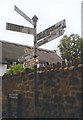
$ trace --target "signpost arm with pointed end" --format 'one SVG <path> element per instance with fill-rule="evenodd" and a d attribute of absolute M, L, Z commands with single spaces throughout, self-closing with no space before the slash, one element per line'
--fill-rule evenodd
<path fill-rule="evenodd" d="M 37 69 L 37 65 L 34 65 L 34 95 L 35 101 L 34 99 L 35 103 L 35 118 L 38 118 L 38 102 L 39 104 L 38 95 L 38 78 Z M 37 25 L 37 21 L 38 19 L 36 15 L 34 15 L 32 19 L 33 20 L 34 30 L 35 30 L 34 37 L 34 58 L 38 57 L 37 56 L 37 30 L 36 29 Z"/>

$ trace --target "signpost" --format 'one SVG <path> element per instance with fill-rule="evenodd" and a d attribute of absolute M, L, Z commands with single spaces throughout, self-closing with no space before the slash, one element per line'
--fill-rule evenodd
<path fill-rule="evenodd" d="M 27 68 L 29 66 L 33 66 L 34 64 L 34 89 L 35 87 L 34 92 L 34 100 L 35 106 L 34 104 L 35 108 L 35 118 L 38 118 L 39 113 L 37 112 L 39 112 L 38 109 L 39 102 L 38 97 L 39 99 L 38 94 L 38 79 L 37 68 L 38 60 L 37 55 L 37 51 L 38 47 L 44 44 L 53 40 L 54 39 L 55 39 L 60 36 L 63 35 L 64 31 L 65 31 L 64 28 L 66 28 L 66 23 L 65 19 L 52 26 L 37 34 L 37 29 L 36 31 L 37 25 L 37 21 L 38 19 L 36 15 L 35 14 L 31 20 L 24 12 L 23 12 L 16 6 L 14 6 L 14 10 L 23 17 L 29 22 L 33 25 L 34 28 L 27 27 L 14 24 L 8 23 L 6 23 L 6 29 L 8 30 L 15 31 L 23 33 L 32 34 L 34 37 L 34 48 L 33 46 L 34 52 L 34 56 L 30 54 L 27 55 L 27 54 L 24 56 L 18 58 L 19 62 L 24 62 L 23 64 L 24 68 Z M 38 41 L 40 42 L 37 42 Z"/>
<path fill-rule="evenodd" d="M 38 64 L 34 65 L 34 88 L 35 86 L 34 92 L 35 96 L 34 94 L 35 98 L 35 118 L 38 118 L 39 116 L 39 110 L 38 112 L 39 103 L 38 90 L 38 76 L 37 69 L 37 65 Z M 38 20 L 37 16 L 33 15 L 35 16 L 32 18 L 34 25 L 35 32 L 34 37 L 34 58 L 38 57 L 37 56 L 37 29 L 36 31 L 37 27 L 37 20 Z"/>
<path fill-rule="evenodd" d="M 37 41 L 50 35 L 52 32 L 60 30 L 66 28 L 66 23 L 65 19 L 52 26 L 37 34 Z"/>
<path fill-rule="evenodd" d="M 53 40 L 62 35 L 63 35 L 63 34 L 65 30 L 59 30 L 61 31 L 57 31 L 53 33 L 47 37 L 37 43 L 38 47 Z"/>
<path fill-rule="evenodd" d="M 24 61 L 32 59 L 34 55 L 33 48 L 30 49 L 26 48 L 24 49 L 25 55 L 22 56 L 18 58 L 19 63 L 20 62 L 24 62 Z"/>
<path fill-rule="evenodd" d="M 23 64 L 23 66 L 25 69 L 30 67 L 31 66 L 37 65 L 39 62 L 38 58 L 33 58 L 29 60 L 26 60 Z"/>
<path fill-rule="evenodd" d="M 29 22 L 33 25 L 34 25 L 33 20 L 31 19 L 22 11 L 16 6 L 14 6 L 14 10 L 23 17 Z"/>
<path fill-rule="evenodd" d="M 19 62 L 23 62 L 27 60 L 31 60 L 33 57 L 30 53 L 29 55 L 25 55 L 18 58 L 18 60 Z"/>
<path fill-rule="evenodd" d="M 14 24 L 8 23 L 6 23 L 6 29 L 9 30 L 19 32 L 30 34 L 34 35 L 35 31 L 34 28 L 27 27 Z"/>
<path fill-rule="evenodd" d="M 23 17 L 35 27 L 33 28 L 31 28 L 17 25 L 9 23 L 6 24 L 6 29 L 9 30 L 20 32 L 31 34 L 33 34 L 34 38 L 34 58 L 38 57 L 37 56 L 37 40 L 36 33 L 37 35 L 36 31 L 37 21 L 38 19 L 36 15 L 35 14 L 31 20 L 25 13 L 21 11 L 18 7 L 14 6 L 14 10 L 18 13 Z M 37 64 L 35 64 L 34 67 L 34 89 L 35 87 L 34 92 L 34 97 L 35 107 L 34 105 L 35 109 L 35 116 L 37 119 L 38 115 L 38 83 L 37 68 Z"/>

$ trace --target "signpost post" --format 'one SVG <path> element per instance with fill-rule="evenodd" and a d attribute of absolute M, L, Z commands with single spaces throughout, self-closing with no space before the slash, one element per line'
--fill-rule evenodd
<path fill-rule="evenodd" d="M 34 56 L 29 55 L 31 54 L 23 56 L 18 59 L 21 62 L 25 61 L 24 62 L 23 64 L 26 69 L 28 65 L 34 65 L 34 101 L 35 105 L 34 103 L 35 107 L 34 105 L 35 109 L 35 118 L 38 118 L 39 117 L 38 104 L 39 106 L 38 91 L 38 77 L 37 68 L 37 64 L 34 63 L 34 60 L 38 57 L 37 55 L 37 51 L 38 47 L 48 42 L 53 40 L 54 39 L 55 39 L 60 36 L 63 35 L 64 31 L 65 31 L 64 28 L 66 28 L 66 23 L 65 19 L 52 26 L 41 32 L 37 34 L 37 21 L 38 19 L 36 15 L 35 14 L 31 20 L 24 12 L 23 12 L 16 6 L 14 6 L 14 10 L 27 20 L 29 22 L 33 25 L 34 28 L 27 27 L 14 24 L 8 23 L 6 23 L 6 29 L 8 30 L 15 31 L 23 33 L 32 34 L 34 37 L 34 48 L 33 46 L 34 52 Z M 38 41 L 40 42 L 37 42 Z"/>
<path fill-rule="evenodd" d="M 34 65 L 34 81 L 35 93 L 34 91 L 35 95 L 35 117 L 38 118 L 38 111 L 39 113 L 38 108 L 39 101 L 38 98 L 38 76 L 37 69 L 37 65 Z M 36 28 L 37 26 L 37 21 L 38 19 L 36 15 L 31 19 L 33 20 L 35 32 L 34 37 L 34 58 L 38 57 L 37 56 L 37 34 L 36 36 L 37 32 Z"/>

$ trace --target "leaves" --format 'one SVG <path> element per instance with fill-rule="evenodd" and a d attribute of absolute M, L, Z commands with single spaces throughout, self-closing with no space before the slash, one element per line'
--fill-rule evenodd
<path fill-rule="evenodd" d="M 71 34 L 70 36 L 64 35 L 64 36 L 61 40 L 59 45 L 58 46 L 58 47 L 60 51 L 61 56 L 63 59 L 72 60 L 73 57 L 82 55 L 83 51 L 83 47 L 82 49 L 83 43 L 83 38 L 80 37 L 76 34 Z"/>
<path fill-rule="evenodd" d="M 15 64 L 17 65 L 13 64 L 15 65 L 10 65 L 9 70 L 6 72 L 9 74 L 16 74 L 16 73 L 24 71 L 24 69 L 22 65 L 23 64 Z"/>
<path fill-rule="evenodd" d="M 24 69 L 22 64 L 13 64 L 11 65 L 10 66 L 8 70 L 7 69 L 7 74 L 16 74 L 22 72 L 27 71 L 27 73 L 32 73 L 34 71 L 34 67 L 32 66 L 31 66 L 26 69 Z"/>

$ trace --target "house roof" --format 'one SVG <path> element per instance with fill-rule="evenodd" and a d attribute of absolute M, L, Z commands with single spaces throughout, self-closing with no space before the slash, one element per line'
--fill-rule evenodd
<path fill-rule="evenodd" d="M 32 47 L 30 46 L 20 44 L 8 42 L 6 41 L 1 41 L 0 39 L 0 44 L 2 44 L 2 63 L 4 63 L 10 61 L 17 61 L 19 57 L 23 56 L 25 54 L 24 49 L 26 48 L 28 48 L 26 49 L 30 51 Z M 62 61 L 60 57 L 57 55 L 55 51 L 54 51 L 43 49 L 38 48 L 38 55 L 40 62 L 46 62 L 46 61 L 50 63 L 50 64 L 53 63 L 61 62 Z"/>

